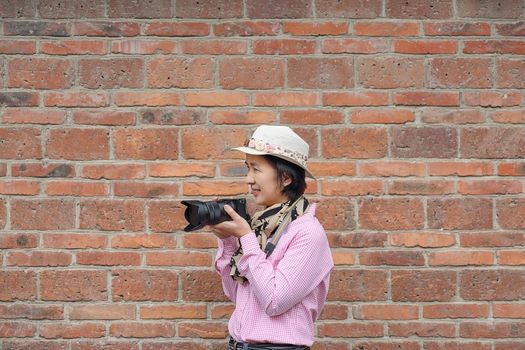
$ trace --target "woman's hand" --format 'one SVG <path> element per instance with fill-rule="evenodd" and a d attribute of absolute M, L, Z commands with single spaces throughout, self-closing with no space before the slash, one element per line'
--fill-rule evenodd
<path fill-rule="evenodd" d="M 232 236 L 239 238 L 247 234 L 253 232 L 248 222 L 242 217 L 237 213 L 236 213 L 232 207 L 228 205 L 224 205 L 224 209 L 227 214 L 232 218 L 232 221 L 225 221 L 221 223 L 214 225 L 207 225 L 206 228 L 210 229 L 216 236 L 222 239 Z"/>

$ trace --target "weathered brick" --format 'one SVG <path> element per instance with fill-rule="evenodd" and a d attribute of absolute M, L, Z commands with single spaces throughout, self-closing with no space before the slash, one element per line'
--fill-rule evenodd
<path fill-rule="evenodd" d="M 185 159 L 200 159 L 204 160 L 211 159 L 236 158 L 244 158 L 242 152 L 232 151 L 230 147 L 237 147 L 243 145 L 247 139 L 247 135 L 245 129 L 235 128 L 230 128 L 226 129 L 220 128 L 211 128 L 207 129 L 199 128 L 189 128 L 182 131 L 182 152 Z"/>
<path fill-rule="evenodd" d="M 186 40 L 181 43 L 181 50 L 183 54 L 198 55 L 238 55 L 245 54 L 247 50 L 247 42 L 238 40 L 223 40 Z"/>
<path fill-rule="evenodd" d="M 321 337 L 354 338 L 358 338 L 381 337 L 384 335 L 383 324 L 378 322 L 353 322 L 351 323 L 331 323 L 321 324 L 317 327 L 318 331 L 318 335 Z"/>
<path fill-rule="evenodd" d="M 387 17 L 394 18 L 407 18 L 430 19 L 442 19 L 451 18 L 453 14 L 453 7 L 452 0 L 439 1 L 437 0 L 432 0 L 421 2 L 412 2 L 397 0 L 387 0 L 386 5 L 385 3 Z"/>
<path fill-rule="evenodd" d="M 153 183 L 133 182 L 119 182 L 113 184 L 113 192 L 115 196 L 123 196 L 134 197 L 151 198 L 169 196 L 167 197 L 177 196 L 179 192 L 179 185 L 171 183 L 163 183 L 157 182 Z"/>
<path fill-rule="evenodd" d="M 134 39 L 125 39 L 127 40 L 113 41 L 111 45 L 111 53 L 136 54 L 144 55 L 160 53 L 165 54 L 172 54 L 176 53 L 177 48 L 178 44 L 175 42 L 167 40 L 156 40 Z"/>
<path fill-rule="evenodd" d="M 348 30 L 348 24 L 344 22 L 333 22 L 330 21 L 326 22 L 318 22 L 314 23 L 304 22 L 287 22 L 283 23 L 283 33 L 289 34 L 297 36 L 310 36 L 314 35 L 318 36 L 325 35 L 331 35 L 329 36 L 347 34 Z"/>
<path fill-rule="evenodd" d="M 41 271 L 40 276 L 40 296 L 42 300 L 51 301 L 84 301 L 107 300 L 107 275 L 106 271 L 84 270 L 74 270 Z"/>
<path fill-rule="evenodd" d="M 5 286 L 9 286 L 9 288 L 0 288 L 0 301 L 33 300 L 36 298 L 36 274 L 32 271 L 4 271 L 0 271 L 0 285 Z"/>
<path fill-rule="evenodd" d="M 182 287 L 182 300 L 194 302 L 228 301 L 222 289 L 221 281 L 218 275 L 215 271 L 207 270 L 192 270 L 181 273 Z"/>
<path fill-rule="evenodd" d="M 185 206 L 180 203 L 180 201 L 151 201 L 148 205 L 149 229 L 150 229 L 156 232 L 172 232 L 184 228 L 187 224 L 184 216 Z"/>
<path fill-rule="evenodd" d="M 431 319 L 450 318 L 454 319 L 457 318 L 487 318 L 489 315 L 489 306 L 486 304 L 468 304 L 464 303 L 458 304 L 455 303 L 451 304 L 443 304 L 427 305 L 423 305 L 423 317 Z"/>
<path fill-rule="evenodd" d="M 166 249 L 171 248 L 176 248 L 177 244 L 176 237 L 170 234 L 121 234 L 117 235 L 113 235 L 111 241 L 111 248 L 129 248 L 133 249 L 142 248 L 162 248 Z"/>
<path fill-rule="evenodd" d="M 524 75 L 525 77 L 525 64 L 522 60 L 510 59 L 497 59 L 496 62 L 496 79 L 495 83 L 496 87 L 501 88 L 525 88 Z"/>
<path fill-rule="evenodd" d="M 492 232 L 487 232 L 471 233 L 467 232 L 461 233 L 460 237 L 461 247 L 504 247 L 521 246 L 525 246 L 525 234 L 521 233 L 508 232 L 502 231 Z"/>
<path fill-rule="evenodd" d="M 80 201 L 80 229 L 108 230 L 113 231 L 139 231 L 144 229 L 144 202 L 137 200 L 114 200 L 110 199 L 102 200 L 86 200 Z"/>
<path fill-rule="evenodd" d="M 321 89 L 339 89 L 350 88 L 354 86 L 353 72 L 354 66 L 352 59 L 342 58 L 292 58 L 287 61 L 288 77 L 288 86 L 292 88 Z"/>
<path fill-rule="evenodd" d="M 338 270 L 331 272 L 331 285 L 328 294 L 327 300 L 332 301 L 381 301 L 387 299 L 387 275 L 386 271 L 374 270 L 360 270 L 356 269 L 350 270 Z"/>
<path fill-rule="evenodd" d="M 140 306 L 140 318 L 143 319 L 206 319 L 206 306 L 203 304 L 196 304 L 198 305 L 190 304 L 186 305 L 171 305 L 149 306 Z"/>
<path fill-rule="evenodd" d="M 101 183 L 86 182 L 72 181 L 51 181 L 45 183 L 44 192 L 50 196 L 75 196 L 79 197 L 86 196 L 104 196 L 108 194 L 109 190 L 108 185 Z"/>
<path fill-rule="evenodd" d="M 103 0 L 97 0 L 93 1 L 87 0 L 82 0 L 78 1 L 67 1 L 63 2 L 49 1 L 40 1 L 37 6 L 39 15 L 42 18 L 51 18 L 55 19 L 64 18 L 91 18 L 104 17 L 105 5 Z"/>
<path fill-rule="evenodd" d="M 210 0 L 200 1 L 196 3 L 190 0 L 181 0 L 176 3 L 175 10 L 176 17 L 187 18 L 218 18 L 222 19 L 229 18 L 243 18 L 243 4 L 242 0 L 227 1 L 227 0 L 214 1 Z"/>
<path fill-rule="evenodd" d="M 139 23 L 112 21 L 98 21 L 94 22 L 84 21 L 73 23 L 72 30 L 73 34 L 77 36 L 90 36 L 113 37 L 126 37 L 135 36 L 140 33 L 140 28 Z"/>
<path fill-rule="evenodd" d="M 487 251 L 463 251 L 431 252 L 428 257 L 428 265 L 448 265 L 455 266 L 478 265 L 492 265 L 494 262 L 494 256 L 493 252 Z"/>
<path fill-rule="evenodd" d="M 241 106 L 247 105 L 249 96 L 245 92 L 229 91 L 217 91 L 219 92 L 211 91 L 204 91 L 200 92 L 187 92 L 185 96 L 185 102 L 187 106 L 198 107 L 196 106 L 211 107 Z"/>
<path fill-rule="evenodd" d="M 48 36 L 65 37 L 69 35 L 70 31 L 70 25 L 64 22 L 60 23 L 59 22 L 39 21 L 9 21 L 4 24 L 4 35 L 13 36 Z"/>
<path fill-rule="evenodd" d="M 326 230 L 341 230 L 354 229 L 356 225 L 354 218 L 354 211 L 355 211 L 353 203 L 347 198 L 341 197 L 337 198 L 326 198 L 319 201 L 317 206 L 316 215 Z"/>
<path fill-rule="evenodd" d="M 26 266 L 67 266 L 71 264 L 72 260 L 71 254 L 62 252 L 42 251 L 33 250 L 29 252 L 16 252 L 18 251 L 9 252 L 7 256 L 7 265 Z"/>
<path fill-rule="evenodd" d="M 321 51 L 325 54 L 340 54 L 344 53 L 363 54 L 384 53 L 390 51 L 390 43 L 383 39 L 377 39 L 375 40 L 363 39 L 345 38 L 343 39 L 325 39 L 322 43 Z"/>
<path fill-rule="evenodd" d="M 419 337 L 446 337 L 450 338 L 454 337 L 455 333 L 455 325 L 450 323 L 439 323 L 435 322 L 431 323 L 415 322 L 410 322 L 406 323 L 390 323 L 388 326 L 389 333 L 391 336 L 402 337 L 418 336 Z"/>
<path fill-rule="evenodd" d="M 72 200 L 60 199 L 40 199 L 36 200 L 14 199 L 11 203 L 11 225 L 13 229 L 28 230 L 61 230 L 74 228 L 75 224 L 75 205 Z"/>
<path fill-rule="evenodd" d="M 178 155 L 178 130 L 173 129 L 142 128 L 144 129 L 118 129 L 113 133 L 115 148 L 115 154 L 118 159 L 145 159 L 149 160 L 162 159 L 177 159 Z"/>
<path fill-rule="evenodd" d="M 424 33 L 428 36 L 489 36 L 491 32 L 490 24 L 486 22 L 467 22 L 456 21 L 452 22 L 433 22 L 423 23 Z"/>
<path fill-rule="evenodd" d="M 328 1 L 327 1 L 315 0 L 316 8 L 316 14 L 318 17 L 355 18 L 375 18 L 381 16 L 382 4 L 380 0 L 373 0 L 364 2 L 359 0 Z"/>
<path fill-rule="evenodd" d="M 523 187 L 521 181 L 511 180 L 466 180 L 464 181 L 458 181 L 457 186 L 457 192 L 462 194 L 469 195 L 479 195 L 502 194 L 502 195 L 509 194 L 518 194 L 523 192 Z"/>
<path fill-rule="evenodd" d="M 225 58 L 220 61 L 219 68 L 219 82 L 221 86 L 226 89 L 235 89 L 239 88 L 252 89 L 269 89 L 283 87 L 285 77 L 284 73 L 285 69 L 285 63 L 283 60 L 262 58 Z"/>
<path fill-rule="evenodd" d="M 275 22 L 255 21 L 239 21 L 231 22 L 225 21 L 221 21 L 218 23 L 213 25 L 213 29 L 215 36 L 221 37 L 240 36 L 270 36 L 277 35 L 279 30 L 279 23 Z"/>
<path fill-rule="evenodd" d="M 352 307 L 352 312 L 355 318 L 361 320 L 405 320 L 418 319 L 418 305 L 402 305 L 376 304 L 374 305 L 360 305 Z"/>
<path fill-rule="evenodd" d="M 83 59 L 79 60 L 78 65 L 79 85 L 91 89 L 136 88 L 144 87 L 143 72 L 144 63 L 142 59 L 134 58 L 129 59 L 126 58 L 122 59 Z"/>
<path fill-rule="evenodd" d="M 67 249 L 96 248 L 102 248 L 106 246 L 107 242 L 107 236 L 100 234 L 88 233 L 84 234 L 80 233 L 70 234 L 61 234 L 47 233 L 43 235 L 43 247 L 46 248 Z"/>
<path fill-rule="evenodd" d="M 131 305 L 96 304 L 89 304 L 84 305 L 70 305 L 68 313 L 70 320 L 108 320 L 131 319 L 135 319 L 135 306 Z"/>
<path fill-rule="evenodd" d="M 383 22 L 377 21 L 371 22 L 366 21 L 362 22 L 356 22 L 353 27 L 355 35 L 366 36 L 414 36 L 418 34 L 418 23 L 414 22 Z"/>
<path fill-rule="evenodd" d="M 109 105 L 109 95 L 105 92 L 87 92 L 67 91 L 65 92 L 52 92 L 44 94 L 44 105 L 47 106 L 70 107 L 105 107 Z M 58 130 L 52 130 L 55 131 L 60 131 Z"/>
<path fill-rule="evenodd" d="M 458 15 L 462 17 L 496 18 L 500 19 L 507 18 L 518 18 L 523 11 L 524 5 L 521 1 L 515 0 L 509 0 L 503 3 L 484 0 L 480 1 L 472 0 L 463 0 L 458 2 L 457 7 Z"/>
<path fill-rule="evenodd" d="M 148 86 L 155 88 L 165 88 L 169 87 L 186 88 L 210 88 L 213 84 L 213 63 L 211 59 L 207 58 L 157 58 L 148 62 L 147 67 L 147 72 Z"/>
<path fill-rule="evenodd" d="M 465 300 L 480 300 L 491 301 L 500 300 L 504 301 L 517 300 L 521 299 L 525 292 L 525 273 L 520 270 L 501 270 L 465 270 L 460 273 L 460 295 Z"/>
<path fill-rule="evenodd" d="M 431 180 L 415 179 L 404 179 L 400 180 L 394 180 L 386 186 L 389 194 L 398 195 L 407 195 L 411 194 L 420 195 L 442 195 L 455 193 L 454 185 L 455 185 L 453 181 L 439 180 L 429 179 Z"/>
<path fill-rule="evenodd" d="M 361 265 L 370 265 L 375 266 L 386 265 L 403 266 L 401 265 L 414 266 L 420 266 L 425 264 L 425 260 L 422 252 L 406 251 L 369 251 L 365 252 L 361 252 L 359 255 L 359 261 Z"/>
<path fill-rule="evenodd" d="M 0 237 L 0 248 L 7 249 L 37 248 L 38 243 L 38 237 L 36 234 L 16 233 L 3 233 Z M 5 221 L 5 207 L 3 207 L 3 201 L 0 200 L 0 228 L 2 228 Z"/>
<path fill-rule="evenodd" d="M 448 40 L 423 40 L 419 39 L 409 40 L 397 39 L 393 41 L 393 51 L 397 53 L 408 54 L 418 54 L 422 55 L 435 54 L 453 54 L 457 53 L 458 49 L 458 44 L 456 41 Z"/>
<path fill-rule="evenodd" d="M 33 17 L 36 13 L 36 4 L 32 2 L 21 2 L 17 0 L 3 0 L 0 9 L 0 17 L 5 18 Z"/>
<path fill-rule="evenodd" d="M 173 11 L 170 0 L 152 0 L 147 3 L 139 2 L 130 2 L 123 0 L 109 0 L 107 5 L 108 9 L 107 8 L 108 17 L 125 18 L 169 18 L 173 16 Z"/>
<path fill-rule="evenodd" d="M 423 204 L 419 199 L 413 198 L 367 198 L 359 201 L 359 222 L 361 228 L 383 230 L 419 229 L 423 228 L 424 221 Z M 382 215 L 376 215 L 380 211 Z"/>
<path fill-rule="evenodd" d="M 103 41 L 93 40 L 63 40 L 59 41 L 47 41 L 41 42 L 40 47 L 40 52 L 43 53 L 53 55 L 80 55 L 97 54 L 101 55 L 107 53 L 107 43 Z"/>
<path fill-rule="evenodd" d="M 46 144 L 46 155 L 51 158 L 79 160 L 107 159 L 109 156 L 109 131 L 97 129 L 55 129 L 50 131 Z"/>
<path fill-rule="evenodd" d="M 346 195 L 351 196 L 374 195 L 379 195 L 384 193 L 383 189 L 384 187 L 383 181 L 371 179 L 357 179 L 353 180 L 320 180 L 321 190 L 321 194 L 329 196 L 342 196 Z"/>
<path fill-rule="evenodd" d="M 59 323 L 44 324 L 40 326 L 40 337 L 49 339 L 62 338 L 69 339 L 76 338 L 102 338 L 105 334 L 105 325 L 102 323 L 94 323 L 88 322 L 76 324 L 68 322 Z"/>
<path fill-rule="evenodd" d="M 92 164 L 88 165 L 84 165 L 82 168 L 81 177 L 97 180 L 104 179 L 110 180 L 131 179 L 144 179 L 145 175 L 145 166 L 140 164 Z"/>
<path fill-rule="evenodd" d="M 461 337 L 466 338 L 521 338 L 525 337 L 525 324 L 522 322 L 473 322 L 462 322 L 459 326 L 459 333 Z"/>
<path fill-rule="evenodd" d="M 391 143 L 392 149 L 392 156 L 402 158 L 417 158 L 421 157 L 432 158 L 449 158 L 457 156 L 457 134 L 456 129 L 449 127 L 408 127 L 396 126 L 392 128 L 392 139 Z"/>
<path fill-rule="evenodd" d="M 31 340 L 27 339 L 12 341 L 3 341 L 3 349 L 6 350 L 69 350 L 69 343 L 65 341 L 43 340 Z"/>
<path fill-rule="evenodd" d="M 41 110 L 37 110 L 25 108 L 10 108 L 5 110 L 2 117 L 3 123 L 10 124 L 60 124 L 64 123 L 66 116 L 65 112 L 60 110 L 47 109 Z"/>
<path fill-rule="evenodd" d="M 427 211 L 429 228 L 436 229 L 491 229 L 493 224 L 492 221 L 492 200 L 483 198 L 451 198 L 447 199 L 430 199 L 427 203 L 428 207 Z"/>
<path fill-rule="evenodd" d="M 276 120 L 276 113 L 272 111 L 253 111 L 231 110 L 217 110 L 215 111 L 211 111 L 209 115 L 209 121 L 215 124 L 270 124 Z"/>
<path fill-rule="evenodd" d="M 404 105 L 427 106 L 459 106 L 459 93 L 451 91 L 447 92 L 419 91 L 417 92 L 395 92 L 393 96 L 393 101 L 395 105 Z"/>
<path fill-rule="evenodd" d="M 169 252 L 149 252 L 145 254 L 146 258 L 146 265 L 153 266 L 211 266 L 212 260 L 211 255 L 205 252 L 175 251 L 171 251 Z"/>
<path fill-rule="evenodd" d="M 41 134 L 38 129 L 30 128 L 4 128 L 0 128 L 0 140 L 2 140 L 2 146 L 0 149 L 0 159 L 40 159 L 42 156 L 40 141 Z"/>
<path fill-rule="evenodd" d="M 24 58 L 17 58 L 8 61 L 8 87 L 35 89 L 61 89 L 70 88 L 74 82 L 73 66 L 71 60 L 60 59 Z"/>
<path fill-rule="evenodd" d="M 2 322 L 0 328 L 0 338 L 11 338 L 18 337 L 22 338 L 27 337 L 33 337 L 36 333 L 36 325 L 24 322 Z"/>
<path fill-rule="evenodd" d="M 390 237 L 390 244 L 394 246 L 415 247 L 429 248 L 446 247 L 454 245 L 456 243 L 455 236 L 450 233 L 420 232 L 416 232 L 412 233 L 408 232 L 400 232 L 396 233 L 392 233 Z"/>
<path fill-rule="evenodd" d="M 420 301 L 450 301 L 455 297 L 456 275 L 455 271 L 437 270 L 396 270 L 392 272 L 392 301 Z"/>
<path fill-rule="evenodd" d="M 337 129 L 322 129 L 321 136 L 323 143 L 322 156 L 329 158 L 340 158 L 344 157 L 355 158 L 379 158 L 385 156 L 387 151 L 387 137 L 386 130 L 381 128 L 341 128 Z"/>
<path fill-rule="evenodd" d="M 288 0 L 282 1 L 272 0 L 265 3 L 261 3 L 255 0 L 248 0 L 246 3 L 246 10 L 249 18 L 302 18 L 309 17 L 311 13 L 311 7 L 312 5 L 310 1 L 302 0 Z"/>
<path fill-rule="evenodd" d="M 477 128 L 470 128 L 462 129 L 460 133 L 461 144 L 460 148 L 461 156 L 465 158 L 521 158 L 525 157 L 525 129 L 506 127 L 481 127 Z"/>
<path fill-rule="evenodd" d="M 146 24 L 144 28 L 144 32 L 146 35 L 165 36 L 180 36 L 184 37 L 189 36 L 206 36 L 210 34 L 210 29 L 208 23 L 190 22 L 157 22 Z"/>
<path fill-rule="evenodd" d="M 190 108 L 179 109 L 170 108 L 154 109 L 148 108 L 146 109 L 139 110 L 139 119 L 142 124 L 165 125 L 191 125 L 204 124 L 206 117 L 204 111 L 196 109 L 188 109 Z"/>
<path fill-rule="evenodd" d="M 428 87 L 433 88 L 487 88 L 492 87 L 493 82 L 491 70 L 491 59 L 479 58 L 456 58 L 452 59 L 446 58 L 434 58 L 429 61 L 430 66 L 428 80 Z"/>
<path fill-rule="evenodd" d="M 76 263 L 80 265 L 98 265 L 105 266 L 128 265 L 140 265 L 141 261 L 141 257 L 140 253 L 134 252 L 93 251 L 92 251 L 81 251 L 76 254 Z"/>
<path fill-rule="evenodd" d="M 192 323 L 186 322 L 178 324 L 178 330 L 179 336 L 184 337 L 195 337 L 208 339 L 210 338 L 215 339 L 221 339 L 225 338 L 228 334 L 228 329 L 227 324 L 223 322 L 219 323 L 215 322 L 204 322 L 193 322 Z"/>
<path fill-rule="evenodd" d="M 117 270 L 112 272 L 112 295 L 113 301 L 173 301 L 178 299 L 178 273 L 175 271 L 161 270 Z"/>
<path fill-rule="evenodd" d="M 50 305 L 28 304 L 13 304 L 9 305 L 0 305 L 0 316 L 4 319 L 19 319 L 42 320 L 60 320 L 64 318 L 64 307 L 57 305 Z"/>

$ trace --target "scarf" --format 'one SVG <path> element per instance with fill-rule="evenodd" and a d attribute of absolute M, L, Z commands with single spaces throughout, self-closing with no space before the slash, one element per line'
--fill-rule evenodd
<path fill-rule="evenodd" d="M 250 226 L 255 234 L 261 248 L 265 252 L 267 257 L 272 253 L 276 246 L 278 241 L 286 226 L 292 221 L 305 213 L 309 205 L 308 200 L 303 195 L 294 202 L 288 201 L 276 204 L 256 213 L 251 220 Z M 237 268 L 237 264 L 243 255 L 242 247 L 239 240 L 239 247 L 230 260 L 230 265 L 231 269 L 230 274 L 232 278 L 241 284 L 246 283 L 246 278 L 240 274 Z"/>

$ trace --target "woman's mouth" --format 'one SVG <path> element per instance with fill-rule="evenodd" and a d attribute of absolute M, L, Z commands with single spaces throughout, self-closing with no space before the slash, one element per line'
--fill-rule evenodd
<path fill-rule="evenodd" d="M 256 196 L 259 195 L 260 191 L 261 190 L 255 189 L 251 189 L 251 191 L 252 195 Z"/>

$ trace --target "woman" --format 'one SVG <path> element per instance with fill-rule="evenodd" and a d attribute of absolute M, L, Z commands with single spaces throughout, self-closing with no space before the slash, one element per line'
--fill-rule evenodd
<path fill-rule="evenodd" d="M 208 226 L 219 239 L 219 247 L 215 262 L 215 268 L 221 277 L 224 292 L 236 305 L 228 326 L 230 336 L 229 349 L 259 349 L 263 348 L 294 349 L 309 349 L 313 342 L 314 324 L 324 305 L 329 287 L 329 272 L 334 267 L 325 231 L 315 216 L 316 204 L 310 204 L 303 195 L 306 187 L 305 175 L 314 178 L 306 167 L 309 145 L 288 127 L 263 125 L 256 129 L 247 147 L 233 148 L 245 153 L 248 171 L 246 179 L 256 203 L 266 209 L 256 213 L 249 224 L 228 205 L 224 208 L 233 220 Z"/>

